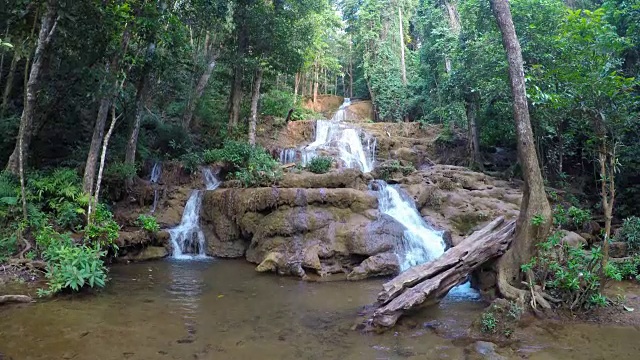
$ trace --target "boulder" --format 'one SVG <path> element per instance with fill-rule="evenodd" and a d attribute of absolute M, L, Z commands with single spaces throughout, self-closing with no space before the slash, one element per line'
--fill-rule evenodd
<path fill-rule="evenodd" d="M 496 348 L 496 344 L 490 342 L 482 341 L 478 341 L 468 348 L 469 355 L 466 359 L 499 360 L 507 360 L 507 358 L 497 353 Z"/>
<path fill-rule="evenodd" d="M 142 261 L 155 260 L 160 259 L 166 257 L 169 253 L 165 247 L 161 246 L 148 246 L 138 250 L 133 250 L 123 255 L 118 257 L 118 261 Z"/>
<path fill-rule="evenodd" d="M 619 258 L 627 256 L 628 250 L 628 244 L 625 242 L 611 242 L 609 246 L 609 256 L 615 258 Z"/>
<path fill-rule="evenodd" d="M 278 188 L 351 188 L 361 190 L 366 190 L 368 181 L 371 180 L 369 174 L 363 174 L 359 169 L 342 168 L 344 169 L 336 169 L 324 174 L 315 174 L 310 172 L 294 173 L 285 173 L 284 177 L 278 184 Z"/>
<path fill-rule="evenodd" d="M 392 252 L 388 252 L 379 254 L 369 257 L 353 269 L 347 276 L 347 280 L 361 280 L 369 277 L 378 276 L 394 275 L 400 272 L 400 264 L 398 256 Z"/>
<path fill-rule="evenodd" d="M 562 244 L 566 244 L 572 247 L 577 248 L 583 248 L 587 246 L 588 244 L 587 240 L 578 234 L 577 233 L 565 230 L 561 230 L 562 236 L 561 242 Z"/>

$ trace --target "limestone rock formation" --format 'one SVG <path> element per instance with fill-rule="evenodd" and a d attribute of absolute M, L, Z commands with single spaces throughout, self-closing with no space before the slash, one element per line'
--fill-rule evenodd
<path fill-rule="evenodd" d="M 296 187 L 262 188 L 227 188 L 205 193 L 202 209 L 202 228 L 207 239 L 209 255 L 223 257 L 246 257 L 248 261 L 258 264 L 257 271 L 273 271 L 286 275 L 303 276 L 309 271 L 321 275 L 336 273 L 346 273 L 354 280 L 370 276 L 396 274 L 399 270 L 399 263 L 395 251 L 403 236 L 404 228 L 392 218 L 379 212 L 377 198 L 373 192 L 366 190 L 365 177 L 358 170 L 347 169 L 323 175 L 288 175 L 281 184 L 285 186 L 298 186 L 306 183 L 306 188 Z"/>

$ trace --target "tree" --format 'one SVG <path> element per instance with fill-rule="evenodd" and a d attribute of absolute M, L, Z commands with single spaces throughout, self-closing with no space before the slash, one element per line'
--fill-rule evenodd
<path fill-rule="evenodd" d="M 521 282 L 520 266 L 530 260 L 534 253 L 536 242 L 545 238 L 549 231 L 552 219 L 550 206 L 547 199 L 542 176 L 538 161 L 529 114 L 524 75 L 524 68 L 521 49 L 516 33 L 508 0 L 490 0 L 492 9 L 502 36 L 503 44 L 506 53 L 509 66 L 509 77 L 513 100 L 513 112 L 516 128 L 518 157 L 523 173 L 523 195 L 519 215 L 517 220 L 515 237 L 510 249 L 501 257 L 498 263 L 498 286 L 501 293 L 507 298 L 524 300 L 528 293 L 515 287 Z M 534 224 L 533 218 L 542 219 Z"/>
<path fill-rule="evenodd" d="M 15 148 L 9 159 L 6 170 L 23 178 L 23 170 L 24 159 L 29 155 L 29 147 L 32 136 L 34 118 L 37 104 L 37 91 L 40 84 L 40 75 L 45 58 L 47 49 L 52 40 L 56 30 L 59 18 L 57 14 L 57 7 L 58 5 L 56 0 L 49 0 L 46 6 L 46 10 L 41 19 L 41 24 L 33 61 L 29 74 L 25 97 L 26 99 L 20 122 L 20 128 Z"/>

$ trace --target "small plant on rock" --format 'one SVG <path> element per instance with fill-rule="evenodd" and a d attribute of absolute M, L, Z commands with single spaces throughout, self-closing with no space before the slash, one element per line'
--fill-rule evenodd
<path fill-rule="evenodd" d="M 328 172 L 331 168 L 333 164 L 334 160 L 332 157 L 323 156 L 319 156 L 312 159 L 307 166 L 307 169 L 312 172 L 318 174 L 323 174 Z"/>
<path fill-rule="evenodd" d="M 160 227 L 155 217 L 150 215 L 142 214 L 136 219 L 136 224 L 148 232 L 153 233 L 154 233 L 160 230 Z"/>
<path fill-rule="evenodd" d="M 489 311 L 482 313 L 481 322 L 481 331 L 485 333 L 494 333 L 496 332 L 497 324 L 497 320 L 493 312 Z"/>

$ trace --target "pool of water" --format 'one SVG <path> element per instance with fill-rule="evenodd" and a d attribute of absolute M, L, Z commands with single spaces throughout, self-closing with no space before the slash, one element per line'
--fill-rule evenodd
<path fill-rule="evenodd" d="M 62 297 L 33 304 L 0 308 L 0 358 L 9 359 L 326 359 L 465 359 L 467 342 L 462 341 L 471 323 L 486 304 L 468 298 L 466 289 L 412 318 L 413 325 L 381 334 L 364 334 L 351 330 L 364 305 L 374 301 L 383 280 L 356 282 L 305 282 L 296 279 L 256 273 L 253 266 L 243 261 L 206 260 L 202 261 L 166 261 L 114 266 L 110 273 L 112 280 L 106 289 L 96 294 Z M 532 331 L 531 339 L 508 350 L 508 358 L 565 359 L 638 359 L 640 350 L 637 340 L 640 333 L 634 328 L 602 328 L 586 326 L 578 332 L 560 326 Z"/>

